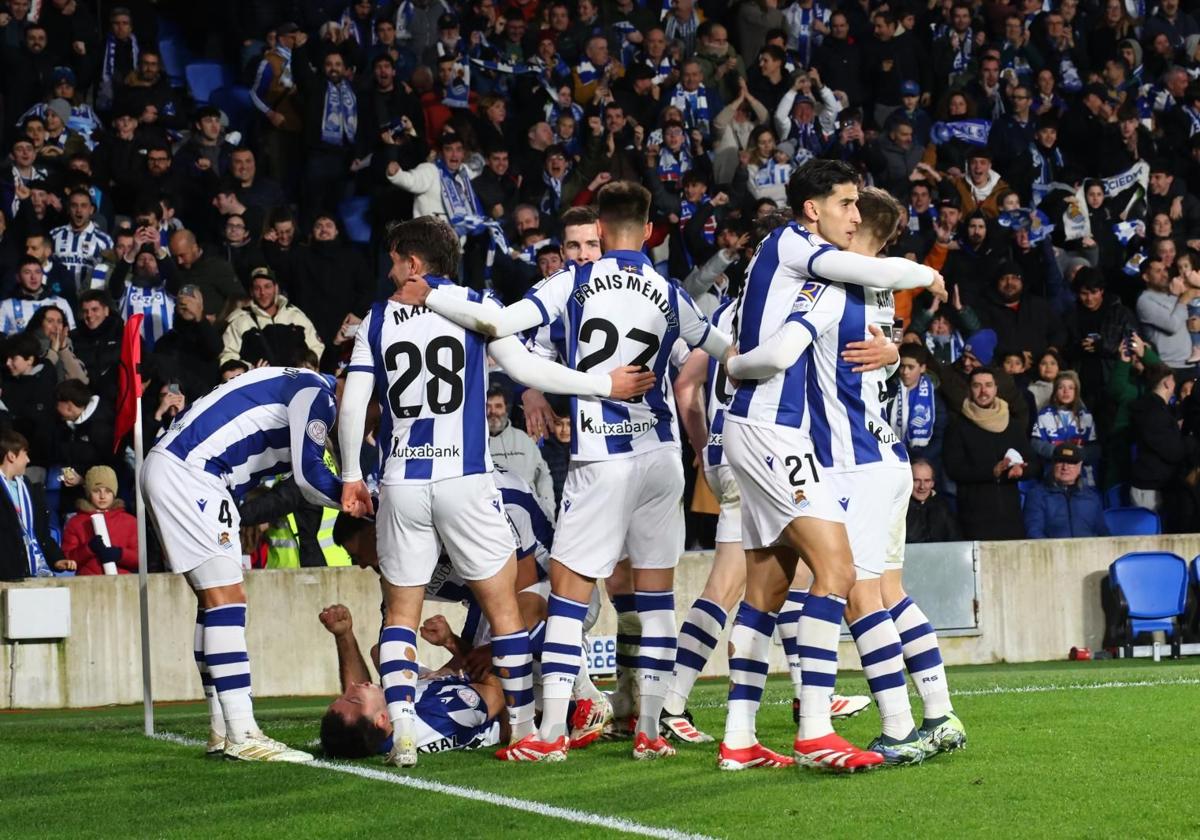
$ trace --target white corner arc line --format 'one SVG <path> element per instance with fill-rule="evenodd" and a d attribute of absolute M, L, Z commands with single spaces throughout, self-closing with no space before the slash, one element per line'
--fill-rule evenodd
<path fill-rule="evenodd" d="M 716 840 L 710 836 L 651 826 L 623 818 L 604 815 L 509 796 L 472 788 L 433 781 L 350 764 L 321 760 L 316 760 L 306 765 L 313 767 L 403 786 L 429 792 L 438 793 L 594 827 L 663 840 Z M 158 732 L 152 738 L 179 745 L 193 747 L 204 746 L 204 742 L 169 732 Z"/>

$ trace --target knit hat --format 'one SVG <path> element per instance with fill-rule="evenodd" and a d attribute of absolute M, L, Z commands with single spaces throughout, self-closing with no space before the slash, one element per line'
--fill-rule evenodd
<path fill-rule="evenodd" d="M 70 119 L 71 113 L 71 105 L 67 100 L 60 98 L 55 98 L 50 100 L 47 106 L 47 111 L 53 111 L 60 119 L 64 124 Z"/>
<path fill-rule="evenodd" d="M 115 496 L 118 491 L 118 485 L 115 471 L 107 466 L 100 465 L 93 467 L 87 471 L 84 482 L 86 490 L 89 494 L 97 487 L 107 487 Z"/>
<path fill-rule="evenodd" d="M 972 355 L 983 365 L 991 365 L 998 340 L 995 332 L 989 328 L 977 332 L 970 336 L 963 348 L 963 352 Z"/>

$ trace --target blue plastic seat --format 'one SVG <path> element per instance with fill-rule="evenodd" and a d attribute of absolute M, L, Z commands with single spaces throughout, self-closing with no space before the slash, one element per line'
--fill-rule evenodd
<path fill-rule="evenodd" d="M 158 43 L 163 69 L 167 76 L 172 87 L 182 87 L 186 82 L 185 70 L 190 58 L 188 51 L 182 43 L 170 38 L 164 38 Z"/>
<path fill-rule="evenodd" d="M 1180 640 L 1179 624 L 1186 607 L 1188 569 L 1185 561 L 1177 555 L 1167 552 L 1133 552 L 1120 557 L 1111 564 L 1109 572 L 1114 588 L 1118 589 L 1128 610 L 1126 623 L 1127 633 L 1126 653 L 1131 656 L 1133 639 L 1139 634 L 1161 631 L 1172 641 L 1172 654 L 1178 657 Z"/>
<path fill-rule="evenodd" d="M 1141 507 L 1118 507 L 1105 510 L 1104 515 L 1105 522 L 1111 536 L 1126 536 L 1157 535 L 1161 533 L 1161 525 L 1159 517 L 1155 512 Z"/>
<path fill-rule="evenodd" d="M 1105 491 L 1103 500 L 1105 509 L 1119 508 L 1128 505 L 1128 485 L 1122 483 L 1113 485 Z"/>
<path fill-rule="evenodd" d="M 229 129 L 245 133 L 250 128 L 250 120 L 255 110 L 251 100 L 249 88 L 238 85 L 230 85 L 213 90 L 210 95 L 209 103 L 223 112 L 228 119 Z"/>
<path fill-rule="evenodd" d="M 209 103 L 212 93 L 218 89 L 229 85 L 232 80 L 230 71 L 225 65 L 218 62 L 208 61 L 200 61 L 187 64 L 184 71 L 188 88 L 194 100 L 198 103 Z"/>
<path fill-rule="evenodd" d="M 369 197 L 361 196 L 355 196 L 342 201 L 337 209 L 348 239 L 352 242 L 358 244 L 366 244 L 371 241 L 372 231 L 369 217 L 370 201 Z"/>

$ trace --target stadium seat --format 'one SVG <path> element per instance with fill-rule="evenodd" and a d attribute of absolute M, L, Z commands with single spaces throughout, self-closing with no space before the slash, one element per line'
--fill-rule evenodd
<path fill-rule="evenodd" d="M 188 89 L 196 103 L 209 103 L 212 93 L 219 88 L 226 87 L 232 81 L 230 72 L 226 66 L 218 62 L 206 61 L 188 63 L 185 68 L 185 75 Z"/>
<path fill-rule="evenodd" d="M 1111 536 L 1126 536 L 1157 535 L 1161 533 L 1161 526 L 1159 517 L 1155 512 L 1139 507 L 1118 507 L 1105 510 L 1104 515 L 1105 522 Z"/>
<path fill-rule="evenodd" d="M 254 108 L 250 98 L 249 88 L 238 85 L 232 85 L 213 90 L 208 103 L 220 109 L 228 119 L 229 130 L 245 133 L 250 127 L 250 118 L 254 112 Z"/>
<path fill-rule="evenodd" d="M 1116 484 L 1105 490 L 1103 499 L 1105 509 L 1120 508 L 1128 504 L 1128 485 L 1124 484 Z"/>
<path fill-rule="evenodd" d="M 1134 638 L 1141 633 L 1164 632 L 1172 644 L 1172 655 L 1178 658 L 1180 642 L 1180 621 L 1186 607 L 1187 585 L 1187 567 L 1185 561 L 1177 555 L 1166 552 L 1133 552 L 1120 557 L 1110 565 L 1110 578 L 1127 608 L 1127 626 L 1126 656 L 1131 656 Z"/>
<path fill-rule="evenodd" d="M 171 85 L 176 88 L 183 87 L 186 81 L 185 70 L 189 60 L 188 52 L 184 44 L 169 38 L 160 41 L 159 48 L 164 71 L 167 75 Z"/>
<path fill-rule="evenodd" d="M 357 196 L 342 201 L 338 208 L 338 212 L 349 240 L 357 244 L 366 244 L 370 242 L 372 234 L 369 216 L 370 202 L 369 197 Z"/>

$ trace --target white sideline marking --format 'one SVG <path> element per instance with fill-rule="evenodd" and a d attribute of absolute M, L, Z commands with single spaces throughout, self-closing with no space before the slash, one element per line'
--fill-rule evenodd
<path fill-rule="evenodd" d="M 320 760 L 315 760 L 306 766 L 354 775 L 359 777 L 462 798 L 548 817 L 640 836 L 658 838 L 665 840 L 715 840 L 707 835 L 687 833 L 673 829 L 650 826 L 622 818 L 602 815 L 494 793 L 482 790 L 402 775 L 356 765 Z M 205 742 L 169 732 L 159 732 L 150 737 L 174 744 L 191 747 L 204 746 Z"/>
<path fill-rule="evenodd" d="M 963 697 L 1034 693 L 1080 690 L 1115 689 L 1169 686 L 1187 686 L 1200 685 L 1200 678 L 1185 678 L 1181 677 L 1161 680 L 1116 681 L 1060 684 L 1053 683 L 1018 686 L 994 686 L 977 689 L 955 690 L 951 691 L 951 697 Z M 791 705 L 793 701 L 791 697 L 777 697 L 764 701 L 761 705 Z M 694 708 L 723 708 L 726 704 L 722 702 L 695 703 Z M 916 696 L 911 690 L 910 696 Z"/>

